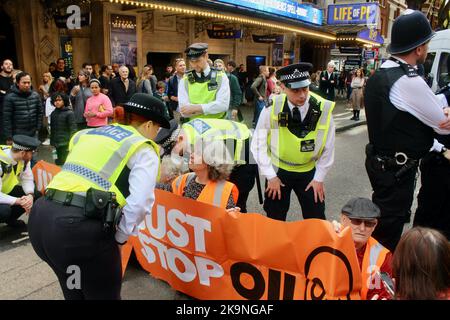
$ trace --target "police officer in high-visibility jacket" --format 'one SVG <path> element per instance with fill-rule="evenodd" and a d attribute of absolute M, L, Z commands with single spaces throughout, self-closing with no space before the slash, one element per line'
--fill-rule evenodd
<path fill-rule="evenodd" d="M 69 147 L 70 152 L 61 172 L 56 175 L 48 186 L 45 197 L 41 198 L 34 206 L 29 218 L 29 233 L 32 245 L 39 257 L 49 264 L 56 274 L 66 299 L 120 299 L 121 282 L 122 276 L 120 250 L 130 235 L 137 235 L 138 226 L 151 211 L 155 199 L 154 189 L 159 171 L 159 148 L 153 141 L 160 127 L 169 127 L 165 106 L 161 101 L 149 95 L 137 93 L 124 107 L 125 111 L 124 124 L 116 124 L 80 131 L 72 137 Z"/>
<path fill-rule="evenodd" d="M 9 226 L 15 228 L 26 227 L 25 221 L 17 219 L 24 213 L 29 213 L 32 207 L 37 194 L 30 165 L 33 154 L 40 144 L 40 140 L 24 135 L 14 135 L 12 146 L 0 146 L 0 223 L 5 223 Z"/>
<path fill-rule="evenodd" d="M 300 63 L 287 66 L 278 70 L 277 75 L 284 93 L 274 97 L 272 105 L 262 110 L 251 145 L 251 150 L 258 165 L 260 173 L 267 179 L 264 207 L 268 217 L 285 221 L 289 207 L 291 190 L 294 190 L 299 200 L 304 218 L 314 218 L 325 219 L 325 199 L 323 182 L 327 173 L 334 161 L 334 150 L 335 130 L 332 115 L 334 104 L 309 91 L 310 80 L 309 72 L 313 66 L 309 63 Z"/>
<path fill-rule="evenodd" d="M 193 118 L 225 118 L 229 107 L 230 97 L 230 90 L 228 78 L 224 72 L 210 67 L 208 63 L 208 55 L 207 50 L 209 46 L 205 43 L 195 43 L 187 48 L 185 52 L 193 70 L 188 70 L 183 78 L 179 83 L 178 90 L 179 111 L 183 117 L 182 121 L 185 122 Z"/>
<path fill-rule="evenodd" d="M 234 160 L 234 167 L 228 180 L 236 185 L 239 191 L 239 197 L 237 203 L 237 207 L 239 207 L 243 213 L 247 213 L 247 208 L 246 204 L 250 192 L 254 186 L 256 173 L 256 166 L 249 150 L 251 132 L 245 124 L 223 119 L 194 119 L 182 125 L 178 139 L 174 149 L 175 154 L 183 154 L 186 150 L 188 155 L 192 148 L 199 139 L 208 140 L 206 139 L 223 140 Z"/>

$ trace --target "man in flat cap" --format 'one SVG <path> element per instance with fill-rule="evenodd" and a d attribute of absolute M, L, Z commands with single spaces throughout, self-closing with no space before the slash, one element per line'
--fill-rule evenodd
<path fill-rule="evenodd" d="M 298 63 L 281 68 L 277 72 L 277 77 L 280 81 L 284 93 L 275 97 L 271 106 L 262 110 L 256 128 L 251 146 L 251 150 L 261 173 L 267 180 L 264 208 L 269 218 L 285 221 L 289 208 L 291 190 L 295 192 L 302 208 L 303 217 L 325 219 L 324 187 L 323 182 L 327 173 L 334 161 L 334 150 L 335 130 L 332 115 L 334 103 L 323 98 L 309 91 L 310 79 L 309 72 L 312 68 L 311 63 Z"/>
<path fill-rule="evenodd" d="M 342 230 L 347 227 L 351 229 L 357 255 L 362 274 L 362 281 L 361 298 L 365 300 L 373 299 L 376 294 L 379 299 L 392 299 L 391 295 L 389 294 L 379 278 L 379 272 L 386 272 L 392 278 L 392 269 L 391 265 L 392 257 L 392 253 L 371 236 L 376 227 L 380 216 L 380 208 L 369 199 L 360 197 L 349 200 L 341 210 L 341 225 L 336 228 Z M 332 222 L 336 225 L 336 221 Z"/>
<path fill-rule="evenodd" d="M 40 141 L 32 137 L 21 135 L 14 135 L 12 146 L 0 146 L 0 174 L 1 178 L 0 183 L 0 223 L 5 223 L 14 228 L 25 227 L 25 222 L 17 219 L 24 213 L 29 213 L 33 205 L 35 198 L 35 186 L 31 169 L 30 162 L 34 152 L 40 144 Z"/>
<path fill-rule="evenodd" d="M 185 50 L 186 55 L 192 69 L 187 72 L 179 84 L 178 91 L 179 111 L 183 119 L 183 123 L 195 118 L 225 118 L 229 107 L 230 93 L 229 81 L 224 72 L 211 67 L 208 63 L 208 55 L 207 50 L 209 46 L 205 43 L 194 43 Z"/>

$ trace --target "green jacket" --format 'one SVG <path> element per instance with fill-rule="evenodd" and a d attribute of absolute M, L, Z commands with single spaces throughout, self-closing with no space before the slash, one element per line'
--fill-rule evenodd
<path fill-rule="evenodd" d="M 227 72 L 226 73 L 229 79 L 230 87 L 230 109 L 237 109 L 240 105 L 242 101 L 242 91 L 241 91 L 238 79 L 235 75 L 234 75 Z"/>

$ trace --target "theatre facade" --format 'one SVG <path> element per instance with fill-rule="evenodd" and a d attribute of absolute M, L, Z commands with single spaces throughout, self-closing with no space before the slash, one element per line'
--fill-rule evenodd
<path fill-rule="evenodd" d="M 59 57 L 63 57 L 72 70 L 77 71 L 84 62 L 103 64 L 119 63 L 133 65 L 138 71 L 146 64 L 153 64 L 157 76 L 163 73 L 166 65 L 173 63 L 176 58 L 184 56 L 184 49 L 193 42 L 205 42 L 209 44 L 209 52 L 212 60 L 219 58 L 225 61 L 233 60 L 238 64 L 244 64 L 251 76 L 257 76 L 258 65 L 268 65 L 277 67 L 298 61 L 311 61 L 316 69 L 323 69 L 330 58 L 330 48 L 336 41 L 336 34 L 323 26 L 325 21 L 324 10 L 308 3 L 299 3 L 289 0 L 265 1 L 266 6 L 252 0 L 180 1 L 58 0 L 7 0 L 0 3 L 0 59 L 12 58 L 17 69 L 25 70 L 33 75 L 35 86 L 49 65 Z"/>

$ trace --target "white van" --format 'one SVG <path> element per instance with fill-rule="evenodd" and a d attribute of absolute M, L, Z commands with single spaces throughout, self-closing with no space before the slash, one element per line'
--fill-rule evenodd
<path fill-rule="evenodd" d="M 450 29 L 438 31 L 436 35 L 431 40 L 429 44 L 429 50 L 427 58 L 424 64 L 425 75 L 428 80 L 432 90 L 435 92 L 440 88 L 446 85 L 450 82 L 449 67 L 450 69 Z"/>

